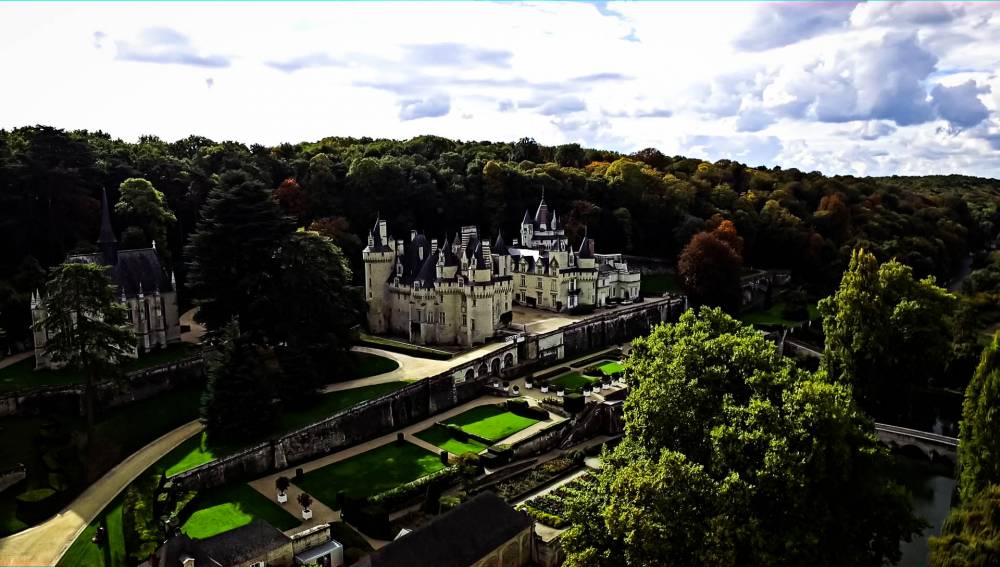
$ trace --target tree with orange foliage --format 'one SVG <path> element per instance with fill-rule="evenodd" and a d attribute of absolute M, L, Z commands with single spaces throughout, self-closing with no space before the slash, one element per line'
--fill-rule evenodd
<path fill-rule="evenodd" d="M 679 255 L 678 268 L 682 283 L 692 303 L 719 306 L 731 311 L 738 309 L 740 304 L 739 291 L 739 279 L 743 264 L 742 253 L 743 241 L 732 222 L 724 219 L 713 231 L 695 234 Z"/>
<path fill-rule="evenodd" d="M 286 213 L 292 215 L 301 220 L 307 213 L 309 209 L 309 201 L 308 197 L 295 178 L 286 178 L 272 194 Z"/>

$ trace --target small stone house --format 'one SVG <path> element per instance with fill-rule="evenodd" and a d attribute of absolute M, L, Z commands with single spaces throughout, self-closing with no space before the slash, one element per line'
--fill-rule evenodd
<path fill-rule="evenodd" d="M 359 561 L 356 565 L 366 567 L 521 567 L 532 563 L 534 552 L 534 522 L 525 514 L 514 509 L 493 492 L 484 492 L 450 511 L 436 518 L 426 525 L 402 536 Z"/>
<path fill-rule="evenodd" d="M 153 559 L 145 564 L 151 567 L 229 567 L 236 566 L 263 567 L 290 567 L 302 565 L 321 565 L 325 567 L 338 567 L 344 565 L 343 545 L 331 538 L 329 524 L 323 524 L 289 536 L 262 519 L 256 519 L 249 524 L 205 539 L 195 540 L 182 533 L 169 539 L 162 545 Z"/>

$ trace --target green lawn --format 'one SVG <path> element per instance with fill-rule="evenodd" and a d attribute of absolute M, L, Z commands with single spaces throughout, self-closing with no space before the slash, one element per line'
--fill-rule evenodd
<path fill-rule="evenodd" d="M 678 292 L 680 288 L 676 275 L 670 274 L 642 274 L 640 282 L 640 292 L 645 295 L 661 295 L 668 292 Z"/>
<path fill-rule="evenodd" d="M 399 365 L 397 362 L 389 358 L 373 354 L 360 352 L 351 352 L 352 365 L 348 368 L 342 377 L 336 377 L 333 381 L 364 378 L 390 372 L 397 369 Z"/>
<path fill-rule="evenodd" d="M 791 320 L 784 317 L 782 313 L 785 307 L 784 303 L 776 303 L 768 309 L 764 310 L 756 310 L 742 314 L 739 318 L 742 322 L 763 326 L 780 326 L 789 327 L 799 325 L 805 321 L 799 320 Z M 808 316 L 809 320 L 818 320 L 820 317 L 817 306 L 811 303 L 808 307 Z"/>
<path fill-rule="evenodd" d="M 577 371 L 573 371 L 561 375 L 549 382 L 550 388 L 556 389 L 561 386 L 565 388 L 567 392 L 574 391 L 580 391 L 584 386 L 593 384 L 599 382 L 598 378 L 587 376 Z"/>
<path fill-rule="evenodd" d="M 620 362 L 614 361 L 602 361 L 597 364 L 599 364 L 598 369 L 607 374 L 612 374 L 619 373 L 624 371 L 624 366 Z"/>
<path fill-rule="evenodd" d="M 475 453 L 477 454 L 486 448 L 486 446 L 472 439 L 463 442 L 455 439 L 445 427 L 436 424 L 418 433 L 414 436 L 424 441 L 445 450 L 454 455 L 459 455 L 467 453 Z"/>
<path fill-rule="evenodd" d="M 79 372 L 67 369 L 34 371 L 35 362 L 33 356 L 29 358 L 4 368 L 0 370 L 0 392 L 12 391 L 25 388 L 44 386 L 55 386 L 79 383 L 84 379 Z M 159 365 L 192 356 L 194 352 L 189 344 L 183 343 L 175 343 L 164 349 L 145 354 L 137 359 L 131 359 L 122 365 L 122 372 L 130 372 Z"/>
<path fill-rule="evenodd" d="M 208 491 L 194 503 L 196 510 L 182 526 L 180 530 L 191 538 L 204 539 L 248 524 L 256 518 L 261 518 L 280 530 L 287 530 L 300 525 L 300 521 L 274 501 L 262 495 L 245 483 L 240 483 Z M 298 505 L 290 502 L 285 505 L 290 506 L 292 514 L 297 511 Z"/>
<path fill-rule="evenodd" d="M 293 481 L 297 486 L 328 506 L 336 507 L 336 493 L 342 490 L 350 497 L 364 498 L 393 488 L 440 470 L 446 466 L 441 463 L 439 456 L 410 443 L 391 442 L 385 445 L 307 473 L 300 481 Z"/>
<path fill-rule="evenodd" d="M 123 492 L 105 508 L 91 524 L 87 526 L 69 548 L 60 560 L 57 565 L 64 567 L 115 567 L 127 564 L 126 553 L 122 528 L 122 502 L 125 496 Z M 107 534 L 106 541 L 100 547 L 91 541 L 100 523 L 105 523 Z"/>
<path fill-rule="evenodd" d="M 366 400 L 378 397 L 406 386 L 408 381 L 395 381 L 328 393 L 319 397 L 318 403 L 303 409 L 284 413 L 273 427 L 273 433 L 282 434 L 306 426 Z M 209 442 L 206 433 L 188 440 L 165 457 L 167 477 L 196 467 L 220 457 L 234 453 L 254 443 L 234 444 L 221 444 Z"/>
<path fill-rule="evenodd" d="M 444 425 L 455 424 L 468 433 L 487 439 L 495 443 L 538 422 L 538 420 L 517 415 L 495 405 L 484 405 L 469 410 L 451 418 Z"/>

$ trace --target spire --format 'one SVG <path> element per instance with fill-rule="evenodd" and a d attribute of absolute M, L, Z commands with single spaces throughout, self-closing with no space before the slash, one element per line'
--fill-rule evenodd
<path fill-rule="evenodd" d="M 535 215 L 535 223 L 540 226 L 544 225 L 547 227 L 549 218 L 548 220 L 549 213 L 547 205 L 544 199 L 544 192 Z"/>
<path fill-rule="evenodd" d="M 524 215 L 521 225 L 528 225 L 532 224 L 532 222 L 529 211 L 530 210 L 526 209 Z"/>
<path fill-rule="evenodd" d="M 578 251 L 578 258 L 593 258 L 593 249 L 592 242 L 587 235 L 587 228 L 585 225 L 585 232 Z"/>
<path fill-rule="evenodd" d="M 502 231 L 498 231 L 498 235 L 493 248 L 493 252 L 501 256 L 509 255 L 508 249 L 502 236 Z"/>
<path fill-rule="evenodd" d="M 176 281 L 175 274 L 173 270 L 171 270 L 170 282 L 172 290 L 176 291 Z"/>
<path fill-rule="evenodd" d="M 98 244 L 101 251 L 101 258 L 104 265 L 117 265 L 118 244 L 112 227 L 110 212 L 106 189 L 102 189 L 102 214 L 100 232 L 98 240 Z"/>
<path fill-rule="evenodd" d="M 558 221 L 557 214 L 554 210 L 552 213 L 551 225 L 550 229 L 554 231 L 555 230 L 557 230 L 558 226 Z"/>

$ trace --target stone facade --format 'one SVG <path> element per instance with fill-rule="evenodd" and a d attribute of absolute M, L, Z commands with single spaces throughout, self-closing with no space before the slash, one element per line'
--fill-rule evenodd
<path fill-rule="evenodd" d="M 179 341 L 181 336 L 176 291 L 176 279 L 172 273 L 168 277 L 162 266 L 154 242 L 152 248 L 119 251 L 111 224 L 107 197 L 105 192 L 102 198 L 102 222 L 98 242 L 100 253 L 73 255 L 66 258 L 66 263 L 91 263 L 107 266 L 109 275 L 119 294 L 120 302 L 127 307 L 130 323 L 138 337 L 133 356 Z M 33 326 L 46 317 L 42 293 L 37 291 L 32 294 L 31 303 L 36 369 L 56 367 L 44 350 L 49 336 L 46 329 Z"/>
<path fill-rule="evenodd" d="M 409 243 L 390 237 L 386 221 L 378 220 L 368 236 L 367 246 L 364 251 L 366 301 L 369 305 L 368 321 L 371 332 L 406 336 L 411 342 L 468 345 L 478 344 L 495 335 L 502 325 L 501 316 L 510 312 L 513 302 L 556 311 L 569 310 L 581 305 L 605 305 L 610 298 L 631 299 L 639 297 L 640 273 L 629 269 L 621 254 L 595 254 L 593 240 L 585 236 L 576 250 L 571 247 L 555 213 L 551 215 L 543 198 L 533 219 L 526 210 L 519 237 L 509 247 L 501 234 L 492 243 L 482 238 L 476 226 L 466 226 L 450 240 L 438 242 L 412 230 Z"/>

